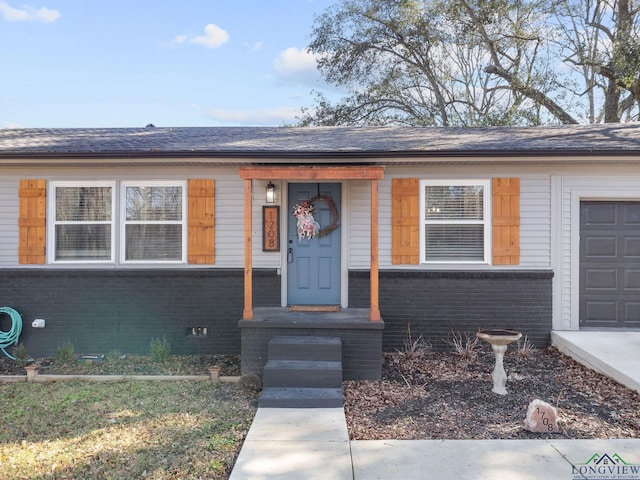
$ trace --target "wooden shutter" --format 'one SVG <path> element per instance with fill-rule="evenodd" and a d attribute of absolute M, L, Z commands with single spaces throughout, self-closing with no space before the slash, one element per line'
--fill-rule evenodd
<path fill-rule="evenodd" d="M 193 264 L 214 264 L 214 251 L 215 225 L 214 208 L 215 204 L 214 189 L 214 179 L 188 179 L 188 263 Z"/>
<path fill-rule="evenodd" d="M 20 264 L 46 264 L 46 180 L 42 179 L 25 179 L 20 181 L 19 186 L 19 239 L 18 258 Z"/>
<path fill-rule="evenodd" d="M 419 264 L 419 192 L 419 180 L 415 178 L 394 178 L 392 182 L 392 264 Z"/>
<path fill-rule="evenodd" d="M 520 261 L 520 178 L 493 178 L 492 183 L 492 252 L 494 265 L 517 265 Z"/>

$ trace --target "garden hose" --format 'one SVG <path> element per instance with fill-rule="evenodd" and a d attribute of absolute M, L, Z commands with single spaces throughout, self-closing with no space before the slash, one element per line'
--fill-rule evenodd
<path fill-rule="evenodd" d="M 18 339 L 22 330 L 22 319 L 19 313 L 15 310 L 9 307 L 0 307 L 0 314 L 8 314 L 12 321 L 11 329 L 6 332 L 0 330 L 0 350 L 9 358 L 16 361 L 16 358 L 8 353 L 5 349 L 10 346 L 18 344 Z"/>

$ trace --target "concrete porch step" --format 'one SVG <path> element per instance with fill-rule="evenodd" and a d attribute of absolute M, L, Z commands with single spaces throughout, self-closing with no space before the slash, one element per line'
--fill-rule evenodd
<path fill-rule="evenodd" d="M 342 351 L 342 343 L 340 338 L 308 336 L 276 336 L 269 341 L 268 348 L 268 356 L 269 360 L 310 360 L 341 361 Z"/>
<path fill-rule="evenodd" d="M 302 360 L 268 360 L 263 372 L 263 382 L 266 387 L 290 387 L 313 388 L 341 388 L 342 382 L 342 365 L 340 361 Z"/>
<path fill-rule="evenodd" d="M 343 394 L 341 388 L 283 388 L 269 387 L 263 389 L 259 399 L 258 406 L 265 408 L 338 408 L 343 406 Z"/>
<path fill-rule="evenodd" d="M 332 337 L 300 336 L 275 336 L 268 343 L 267 361 L 263 369 L 263 390 L 259 400 L 259 407 L 284 408 L 334 408 L 343 406 L 342 381 L 342 339 Z"/>

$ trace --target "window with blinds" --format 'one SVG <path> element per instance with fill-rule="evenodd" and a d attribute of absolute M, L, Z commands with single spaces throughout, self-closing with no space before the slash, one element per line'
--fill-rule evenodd
<path fill-rule="evenodd" d="M 423 180 L 421 184 L 421 217 L 423 221 L 421 232 L 421 257 L 424 262 L 486 262 L 489 257 L 490 233 L 489 204 L 489 181 L 433 181 Z"/>
<path fill-rule="evenodd" d="M 54 261 L 113 261 L 113 253 L 114 216 L 113 207 L 113 184 L 67 184 L 53 186 L 55 203 L 54 214 L 54 236 L 55 240 Z"/>
<path fill-rule="evenodd" d="M 184 182 L 85 182 L 81 183 L 65 182 L 52 182 L 53 198 L 51 207 L 53 222 L 53 227 L 49 241 L 53 248 L 53 262 L 115 262 L 117 258 L 121 262 L 184 262 L 186 258 L 186 186 Z"/>

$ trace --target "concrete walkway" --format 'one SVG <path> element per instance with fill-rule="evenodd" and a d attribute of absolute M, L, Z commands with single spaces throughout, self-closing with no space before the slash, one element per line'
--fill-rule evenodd
<path fill-rule="evenodd" d="M 640 331 L 552 331 L 552 344 L 564 353 L 572 357 L 577 361 L 595 370 L 612 378 L 622 384 L 640 392 Z"/>
<path fill-rule="evenodd" d="M 620 456 L 628 465 L 629 476 L 610 476 L 598 478 L 640 479 L 640 439 L 608 440 L 405 440 L 349 441 L 343 408 L 321 409 L 294 409 L 259 408 L 229 480 L 410 480 L 414 479 L 455 480 L 555 480 L 591 477 L 578 475 L 579 471 L 588 472 L 588 467 L 597 468 L 593 461 L 586 465 L 594 455 Z M 631 476 L 632 468 L 637 466 L 636 475 Z"/>
<path fill-rule="evenodd" d="M 244 443 L 229 480 L 250 480 L 275 479 L 310 480 L 353 479 L 351 453 L 344 410 L 340 408 L 313 408 L 307 409 L 259 408 Z"/>
<path fill-rule="evenodd" d="M 592 440 L 410 440 L 349 441 L 344 410 L 340 408 L 322 409 L 293 409 L 259 408 L 229 480 L 410 480 L 414 479 L 459 480 L 562 480 L 606 478 L 640 480 L 640 439 Z M 554 332 L 552 342 L 563 352 L 637 390 L 640 385 L 640 332 Z"/>

